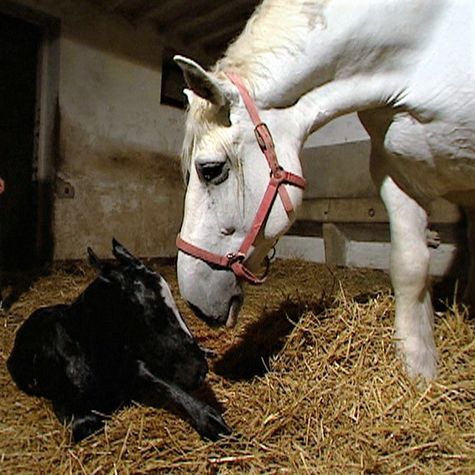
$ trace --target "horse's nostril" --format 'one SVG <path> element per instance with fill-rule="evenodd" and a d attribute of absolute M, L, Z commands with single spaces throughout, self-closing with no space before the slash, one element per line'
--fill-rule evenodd
<path fill-rule="evenodd" d="M 222 227 L 220 231 L 222 235 L 228 236 L 234 234 L 236 230 L 234 227 L 224 227 L 223 229 Z"/>

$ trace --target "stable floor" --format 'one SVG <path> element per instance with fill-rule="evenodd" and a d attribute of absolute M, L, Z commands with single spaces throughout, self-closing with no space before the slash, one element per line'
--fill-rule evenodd
<path fill-rule="evenodd" d="M 184 419 L 172 410 L 135 405 L 116 413 L 106 425 L 106 430 L 75 445 L 71 442 L 69 431 L 56 420 L 47 401 L 29 397 L 19 392 L 11 380 L 5 366 L 17 327 L 37 306 L 72 301 L 95 276 L 85 263 L 59 265 L 48 275 L 37 279 L 2 318 L 0 333 L 0 473 L 5 474 L 123 474 L 168 473 L 218 474 L 439 473 L 475 473 L 475 322 L 466 318 L 463 309 L 453 304 L 452 299 L 439 302 L 435 329 L 440 358 L 440 378 L 426 388 L 419 389 L 407 380 L 395 355 L 392 337 L 394 306 L 387 275 L 383 272 L 360 269 L 336 268 L 296 260 L 278 261 L 274 265 L 265 286 L 248 288 L 248 298 L 236 329 L 210 329 L 194 317 L 178 297 L 174 266 L 151 263 L 170 283 L 179 307 L 200 343 L 216 352 L 206 384 L 198 395 L 225 412 L 225 418 L 234 431 L 233 436 L 217 443 L 204 442 Z"/>

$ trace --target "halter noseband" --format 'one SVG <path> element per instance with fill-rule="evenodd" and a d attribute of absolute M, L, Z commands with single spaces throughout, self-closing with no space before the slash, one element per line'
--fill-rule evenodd
<path fill-rule="evenodd" d="M 178 234 L 176 242 L 177 248 L 187 254 L 210 264 L 226 269 L 232 270 L 236 276 L 253 284 L 262 284 L 265 280 L 265 276 L 260 278 L 254 274 L 244 265 L 249 249 L 254 243 L 258 235 L 269 215 L 276 196 L 278 193 L 288 216 L 292 213 L 294 209 L 286 188 L 280 185 L 289 184 L 304 189 L 306 183 L 304 178 L 283 169 L 279 164 L 276 154 L 272 136 L 266 124 L 261 121 L 255 104 L 239 76 L 233 73 L 226 73 L 228 77 L 237 88 L 241 96 L 255 128 L 254 130 L 258 144 L 268 163 L 270 170 L 270 178 L 267 188 L 261 201 L 250 229 L 243 241 L 238 251 L 222 255 L 216 254 L 198 247 L 184 240 Z"/>

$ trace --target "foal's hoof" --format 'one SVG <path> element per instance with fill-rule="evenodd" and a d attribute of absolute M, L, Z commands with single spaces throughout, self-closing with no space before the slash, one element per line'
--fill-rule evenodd
<path fill-rule="evenodd" d="M 230 435 L 232 432 L 231 428 L 227 425 L 224 419 L 220 413 L 209 405 L 206 410 L 202 411 L 196 423 L 197 430 L 203 439 L 208 439 L 212 441 L 215 441 L 222 437 Z"/>
<path fill-rule="evenodd" d="M 74 442 L 78 442 L 101 430 L 104 426 L 104 422 L 102 418 L 94 414 L 89 414 L 87 415 L 73 418 L 71 424 L 72 434 Z"/>

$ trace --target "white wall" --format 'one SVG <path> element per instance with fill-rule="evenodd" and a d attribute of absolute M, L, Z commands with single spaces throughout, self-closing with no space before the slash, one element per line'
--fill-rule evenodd
<path fill-rule="evenodd" d="M 55 259 L 84 258 L 86 246 L 92 246 L 101 255 L 110 255 L 110 241 L 113 235 L 139 256 L 171 256 L 175 254 L 175 237 L 181 222 L 183 187 L 178 157 L 182 139 L 183 112 L 160 104 L 161 68 L 162 47 L 155 33 L 147 27 L 138 28 L 119 18 L 101 11 L 87 1 L 20 0 L 21 3 L 59 18 L 61 22 L 61 34 L 59 40 L 59 148 L 56 166 L 57 176 L 74 188 L 74 197 L 62 198 L 60 190 L 55 199 L 54 214 Z"/>
<path fill-rule="evenodd" d="M 350 114 L 334 120 L 310 136 L 306 143 L 301 156 L 303 171 L 307 181 L 307 186 L 305 192 L 305 199 L 320 198 L 348 198 L 371 197 L 378 195 L 374 186 L 369 173 L 369 155 L 370 151 L 369 138 L 358 119 L 356 114 Z"/>
<path fill-rule="evenodd" d="M 362 141 L 368 141 L 369 137 L 359 121 L 356 113 L 350 114 L 338 118 L 329 123 L 313 134 L 308 138 L 305 144 L 305 148 L 312 148 L 336 144 L 357 142 Z"/>

